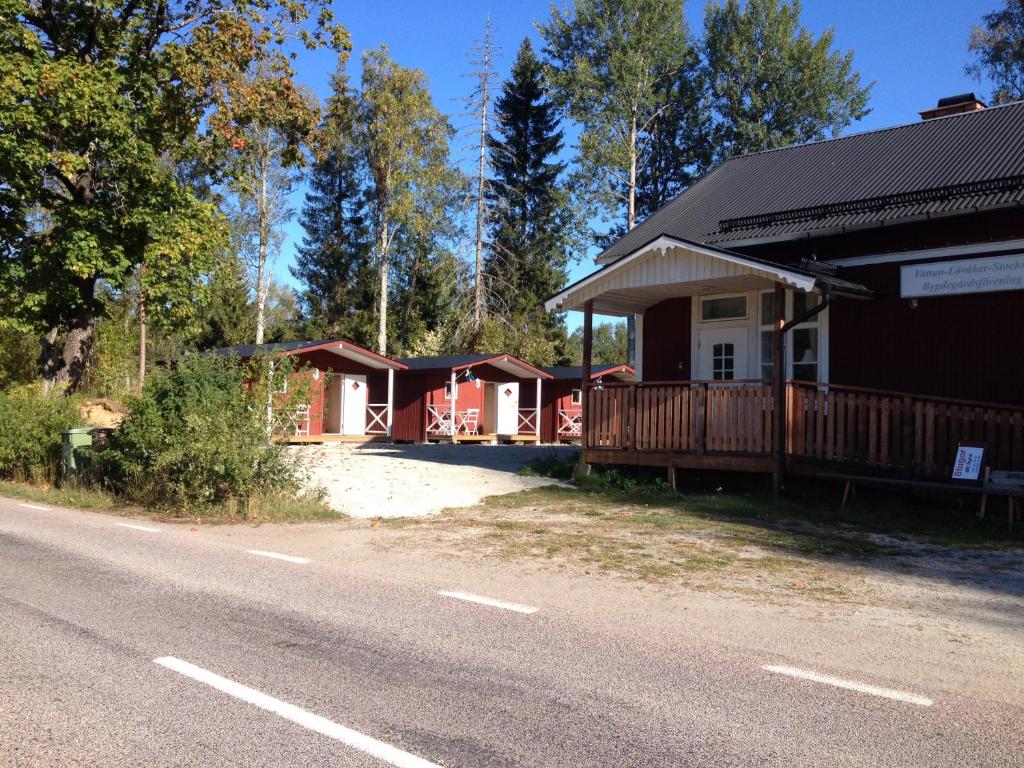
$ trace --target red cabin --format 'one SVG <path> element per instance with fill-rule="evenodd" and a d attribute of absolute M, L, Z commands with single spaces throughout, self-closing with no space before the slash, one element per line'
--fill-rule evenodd
<path fill-rule="evenodd" d="M 288 405 L 287 412 L 274 413 L 275 420 L 285 421 L 293 442 L 317 442 L 327 440 L 386 438 L 391 437 L 394 394 L 394 373 L 407 367 L 400 362 L 365 349 L 348 341 L 334 340 L 300 341 L 230 347 L 214 350 L 213 354 L 236 357 L 243 360 L 255 357 L 292 357 L 297 367 L 305 370 L 294 375 L 312 376 L 307 402 Z M 285 380 L 280 391 L 285 394 L 289 383 Z"/>
<path fill-rule="evenodd" d="M 399 379 L 395 400 L 394 439 L 407 441 L 450 440 L 454 442 L 488 442 L 502 440 L 537 442 L 541 439 L 540 421 L 541 383 L 552 378 L 550 374 L 510 355 L 477 354 L 442 357 L 403 358 L 399 362 L 408 369 Z"/>
<path fill-rule="evenodd" d="M 541 434 L 542 440 L 549 443 L 579 441 L 581 437 L 582 419 L 582 366 L 561 366 L 544 368 L 553 378 L 543 386 Z M 597 387 L 606 382 L 635 382 L 635 370 L 626 364 L 593 364 L 591 374 L 591 380 Z"/>

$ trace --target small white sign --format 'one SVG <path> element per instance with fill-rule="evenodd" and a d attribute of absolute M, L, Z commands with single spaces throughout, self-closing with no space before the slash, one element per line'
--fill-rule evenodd
<path fill-rule="evenodd" d="M 901 297 L 913 298 L 1024 289 L 1024 253 L 1014 255 L 908 265 L 901 266 Z"/>
<path fill-rule="evenodd" d="M 952 480 L 979 480 L 984 451 L 983 447 L 964 446 L 960 445 L 958 449 L 952 472 Z"/>

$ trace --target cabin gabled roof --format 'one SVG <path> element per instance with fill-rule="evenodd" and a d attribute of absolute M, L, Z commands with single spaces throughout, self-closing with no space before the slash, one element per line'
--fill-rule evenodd
<path fill-rule="evenodd" d="M 735 157 L 721 164 L 671 202 L 644 220 L 597 257 L 599 263 L 608 263 L 636 251 L 642 244 L 662 235 L 729 248 L 761 242 L 812 237 L 855 228 L 874 227 L 926 217 L 936 218 L 1004 207 L 1024 207 L 1024 102 L 1007 105 Z"/>
<path fill-rule="evenodd" d="M 622 374 L 631 379 L 635 377 L 635 370 L 627 364 L 592 364 L 591 378 L 596 379 L 607 375 Z M 583 372 L 582 366 L 556 366 L 543 369 L 557 381 L 582 380 Z"/>
<path fill-rule="evenodd" d="M 367 365 L 372 368 L 402 370 L 407 367 L 402 363 L 342 339 L 321 339 L 245 345 L 226 347 L 210 350 L 208 354 L 226 357 L 234 357 L 245 360 L 257 357 L 291 355 L 324 350 Z"/>
<path fill-rule="evenodd" d="M 418 371 L 443 371 L 447 372 L 464 370 L 479 365 L 491 365 L 516 376 L 531 378 L 552 378 L 545 371 L 513 356 L 506 354 L 471 354 L 465 355 L 399 358 L 399 361 L 411 370 Z"/>

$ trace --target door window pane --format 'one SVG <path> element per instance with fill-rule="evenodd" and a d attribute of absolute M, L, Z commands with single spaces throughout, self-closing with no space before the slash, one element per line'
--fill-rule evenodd
<path fill-rule="evenodd" d="M 760 335 L 761 339 L 761 378 L 767 380 L 771 380 L 773 376 L 774 336 L 774 331 L 762 331 Z"/>
<path fill-rule="evenodd" d="M 708 321 L 734 319 L 743 319 L 747 317 L 747 301 L 745 296 L 735 296 L 737 297 L 705 298 L 701 300 L 701 321 Z"/>
<path fill-rule="evenodd" d="M 818 381 L 818 330 L 814 328 L 797 328 L 792 331 L 793 359 L 793 379 L 805 381 Z"/>
<path fill-rule="evenodd" d="M 713 345 L 712 354 L 712 378 L 715 380 L 733 380 L 735 376 L 735 356 L 734 345 L 731 343 L 719 343 Z"/>

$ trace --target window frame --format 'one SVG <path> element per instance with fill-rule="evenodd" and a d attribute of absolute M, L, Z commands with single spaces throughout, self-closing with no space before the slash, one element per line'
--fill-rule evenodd
<path fill-rule="evenodd" d="M 570 395 L 570 404 L 573 406 L 582 406 L 582 388 L 572 388 Z"/>
<path fill-rule="evenodd" d="M 827 358 L 828 308 L 808 320 L 794 327 L 788 334 L 790 338 L 786 340 L 784 351 L 784 360 L 787 380 L 794 380 L 794 370 L 796 365 L 812 365 L 812 363 L 797 363 L 793 358 L 793 334 L 798 330 L 815 330 L 817 335 L 814 381 L 819 384 L 827 384 L 827 366 L 822 362 Z M 774 297 L 774 291 L 758 291 L 757 327 L 758 349 L 758 369 L 763 380 L 771 380 L 774 370 L 766 378 L 765 374 L 766 358 L 764 346 L 764 333 L 774 333 L 774 320 L 769 324 L 763 324 L 763 311 L 767 297 Z M 796 292 L 788 289 L 785 293 L 786 306 L 784 315 L 788 323 L 793 318 Z"/>
<path fill-rule="evenodd" d="M 730 294 L 717 294 L 699 297 L 697 312 L 697 318 L 699 323 L 718 323 L 748 321 L 750 318 L 750 301 L 747 293 L 732 293 Z M 715 318 L 705 319 L 703 309 L 706 303 L 718 300 L 731 299 L 737 298 L 743 299 L 744 305 L 744 314 L 720 318 Z"/>

